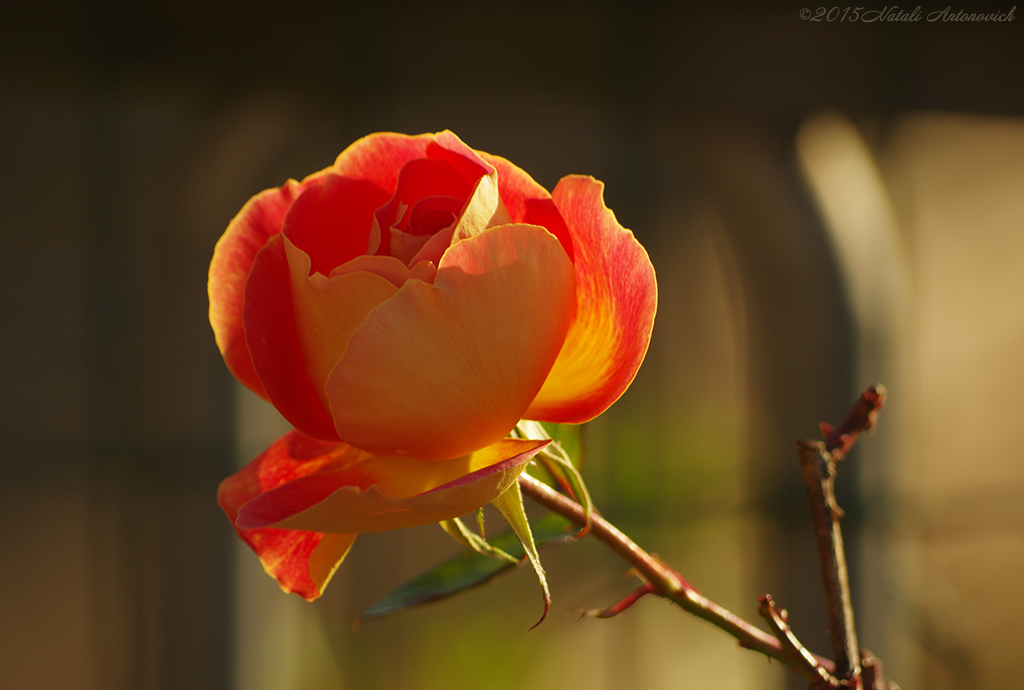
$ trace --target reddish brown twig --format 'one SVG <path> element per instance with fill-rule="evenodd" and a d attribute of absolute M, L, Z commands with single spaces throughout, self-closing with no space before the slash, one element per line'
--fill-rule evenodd
<path fill-rule="evenodd" d="M 861 659 L 863 686 L 864 690 L 900 690 L 898 686 L 885 678 L 882 666 L 882 662 L 873 655 L 870 651 L 861 649 Z"/>
<path fill-rule="evenodd" d="M 825 441 L 826 450 L 831 453 L 835 461 L 841 460 L 853 446 L 861 432 L 873 429 L 878 414 L 884 402 L 885 394 L 884 386 L 879 384 L 866 389 L 854 403 L 838 428 L 824 422 L 821 423 L 820 428 Z"/>
<path fill-rule="evenodd" d="M 634 568 L 637 572 L 652 588 L 652 593 L 672 601 L 685 610 L 712 623 L 736 638 L 741 646 L 758 652 L 792 666 L 789 655 L 777 638 L 757 628 L 699 593 L 677 572 L 662 561 L 642 549 L 613 525 L 598 515 L 591 513 L 591 535 L 608 546 Z M 583 508 L 577 503 L 524 473 L 518 480 L 523 493 L 538 503 L 579 525 L 583 525 L 586 519 Z M 816 663 L 831 673 L 835 667 L 830 660 L 815 655 Z"/>
<path fill-rule="evenodd" d="M 836 676 L 841 679 L 857 678 L 861 671 L 859 650 L 854 622 L 845 552 L 839 522 L 844 513 L 836 502 L 834 488 L 836 465 L 851 449 L 861 432 L 872 428 L 884 400 L 885 390 L 880 385 L 867 388 L 854 403 L 842 423 L 836 428 L 826 423 L 821 424 L 824 442 L 799 441 L 797 445 L 803 478 L 806 485 L 815 529 L 824 584 L 830 635 L 836 667 Z"/>
<path fill-rule="evenodd" d="M 700 594 L 676 571 L 658 558 L 646 552 L 615 527 L 594 512 L 590 515 L 592 534 L 632 565 L 645 584 L 605 610 L 586 612 L 597 617 L 612 617 L 630 607 L 647 594 L 655 594 L 672 601 L 685 610 L 712 623 L 737 639 L 740 645 L 781 661 L 811 681 L 813 690 L 830 690 L 834 688 L 863 688 L 867 690 L 899 690 L 883 677 L 879 660 L 857 648 L 845 554 L 838 522 L 842 515 L 834 494 L 835 466 L 851 449 L 861 432 L 871 429 L 884 399 L 884 388 L 877 386 L 868 389 L 860 396 L 838 428 L 822 423 L 824 442 L 801 441 L 798 445 L 803 475 L 808 488 L 818 540 L 829 611 L 829 627 L 837 662 L 813 654 L 802 645 L 789 627 L 784 613 L 776 609 L 769 595 L 761 597 L 759 610 L 773 632 L 769 635 Z M 518 480 L 523 493 L 542 505 L 581 526 L 586 524 L 587 517 L 582 505 L 524 473 Z"/>
<path fill-rule="evenodd" d="M 759 613 L 764 618 L 784 649 L 788 652 L 790 663 L 806 678 L 812 682 L 812 688 L 841 688 L 841 683 L 818 662 L 817 658 L 802 645 L 788 625 L 784 611 L 780 612 L 776 607 L 770 595 L 765 594 L 759 600 Z"/>
<path fill-rule="evenodd" d="M 848 572 L 839 521 L 842 514 L 836 505 L 833 490 L 835 466 L 821 442 L 801 441 L 798 445 L 803 478 L 806 484 L 813 517 L 824 584 L 830 635 L 838 677 L 847 679 L 859 675 L 859 655 L 849 587 Z"/>

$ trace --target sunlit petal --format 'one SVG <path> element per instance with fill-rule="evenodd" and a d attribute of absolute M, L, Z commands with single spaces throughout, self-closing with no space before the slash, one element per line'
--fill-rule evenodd
<path fill-rule="evenodd" d="M 346 272 L 326 277 L 318 273 L 309 274 L 310 259 L 306 253 L 299 249 L 285 235 L 284 242 L 289 269 L 296 330 L 310 379 L 324 406 L 328 407 L 324 387 L 328 375 L 340 359 L 352 334 L 372 309 L 396 293 L 398 289 L 392 282 L 376 274 L 362 271 Z"/>
<path fill-rule="evenodd" d="M 354 446 L 381 455 L 405 455 L 425 459 L 444 459 L 461 456 L 502 439 L 513 428 L 539 390 L 563 342 L 575 305 L 575 280 L 572 266 L 556 238 L 542 228 L 520 225 L 495 227 L 451 247 L 442 259 L 433 285 L 409 280 L 394 297 L 371 312 L 349 341 L 348 348 L 327 382 L 326 392 L 339 435 Z"/>
<path fill-rule="evenodd" d="M 563 423 L 580 423 L 593 419 L 619 398 L 633 379 L 648 349 L 657 303 L 657 289 L 654 271 L 646 252 L 630 231 L 623 228 L 604 204 L 602 183 L 590 177 L 570 176 L 559 181 L 552 196 L 572 235 L 577 286 L 577 311 L 563 347 L 543 387 L 524 416 L 530 419 Z"/>

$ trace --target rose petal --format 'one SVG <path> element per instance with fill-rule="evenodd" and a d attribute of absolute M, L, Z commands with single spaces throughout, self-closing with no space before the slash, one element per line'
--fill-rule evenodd
<path fill-rule="evenodd" d="M 455 165 L 472 172 L 478 181 L 469 202 L 463 210 L 453 235 L 453 243 L 475 236 L 487 228 L 506 224 L 510 221 L 500 204 L 497 171 L 449 131 L 437 134 L 436 145 L 428 148 L 430 155 L 443 156 Z"/>
<path fill-rule="evenodd" d="M 218 501 L 242 540 L 257 553 L 266 572 L 277 580 L 284 591 L 297 593 L 309 601 L 319 597 L 354 541 L 356 534 L 334 534 L 275 528 L 245 529 L 237 525 L 238 509 L 255 497 L 296 478 L 310 474 L 332 460 L 331 456 L 321 454 L 324 449 L 333 449 L 338 444 L 324 444 L 293 431 L 281 438 L 245 468 L 222 482 L 218 492 Z"/>
<path fill-rule="evenodd" d="M 408 233 L 414 235 L 432 235 L 454 223 L 461 212 L 464 201 L 456 198 L 443 196 L 433 196 L 422 199 L 413 206 L 410 212 L 408 227 Z"/>
<path fill-rule="evenodd" d="M 397 287 L 401 287 L 410 278 L 432 283 L 436 274 L 436 266 L 428 262 L 421 262 L 408 267 L 399 260 L 393 257 L 377 256 L 360 256 L 335 269 L 331 272 L 330 277 L 358 271 L 362 271 L 375 274 L 387 280 Z"/>
<path fill-rule="evenodd" d="M 327 376 L 340 359 L 352 334 L 365 318 L 369 311 L 396 293 L 398 289 L 395 284 L 376 274 L 360 271 L 339 273 L 328 278 L 318 273 L 309 274 L 310 257 L 284 236 L 285 251 L 290 271 L 292 297 L 295 319 L 295 326 L 310 379 L 325 408 L 329 406 L 324 391 Z"/>
<path fill-rule="evenodd" d="M 472 193 L 459 214 L 457 223 L 452 227 L 435 233 L 410 261 L 411 265 L 423 260 L 438 264 L 442 256 L 452 244 L 474 236 L 488 228 L 509 223 L 509 219 L 500 203 L 497 172 L 491 166 L 449 130 L 436 134 L 435 139 L 427 146 L 427 155 L 434 159 L 443 160 L 455 167 L 469 180 L 476 180 Z"/>
<path fill-rule="evenodd" d="M 409 161 L 422 158 L 444 161 L 455 167 L 474 188 L 474 195 L 480 197 L 480 201 L 470 209 L 470 218 L 464 233 L 458 238 L 467 237 L 487 227 L 499 203 L 497 196 L 497 178 L 492 169 L 476 152 L 468 147 L 453 133 L 447 130 L 436 134 L 407 135 L 394 133 L 376 133 L 358 140 L 339 155 L 334 166 L 334 173 L 354 179 L 365 180 L 382 189 L 393 190 L 398 186 L 400 172 Z M 371 252 L 377 252 L 381 241 L 387 241 L 386 230 L 375 223 L 369 244 Z M 422 260 L 430 260 L 436 264 L 451 239 L 447 238 L 440 251 L 433 250 L 413 259 L 410 265 Z M 490 225 L 507 223 L 507 218 L 502 218 Z M 481 225 L 479 215 L 487 216 Z"/>
<path fill-rule="evenodd" d="M 576 301 L 573 268 L 556 238 L 540 227 L 509 225 L 491 229 L 451 247 L 444 256 L 432 285 L 410 280 L 392 298 L 371 312 L 352 336 L 345 354 L 327 379 L 326 392 L 339 435 L 352 445 L 380 455 L 403 455 L 432 460 L 458 457 L 502 439 L 517 423 L 543 383 L 565 337 Z"/>
<path fill-rule="evenodd" d="M 311 271 L 327 276 L 335 268 L 358 256 L 367 254 L 368 240 L 375 210 L 387 202 L 390 193 L 365 180 L 358 180 L 332 174 L 326 176 L 322 182 L 311 185 L 295 201 L 284 220 L 282 232 L 298 247 L 311 257 Z"/>
<path fill-rule="evenodd" d="M 457 222 L 447 229 L 436 232 L 410 261 L 410 265 L 422 261 L 429 261 L 437 265 L 448 248 L 457 242 L 477 235 L 490 227 L 507 223 L 507 216 L 501 207 L 498 195 L 496 173 L 492 172 L 479 179 L 469 199 L 462 209 Z"/>
<path fill-rule="evenodd" d="M 230 371 L 248 388 L 267 400 L 267 393 L 255 372 L 245 341 L 243 323 L 243 303 L 245 284 L 257 253 L 270 237 L 280 232 L 284 218 L 294 199 L 308 186 L 324 176 L 322 172 L 309 177 L 302 184 L 290 179 L 280 188 L 266 190 L 251 198 L 229 224 L 227 229 L 216 245 L 209 272 L 208 289 L 210 305 L 209 316 L 219 348 Z"/>
<path fill-rule="evenodd" d="M 239 510 L 238 525 L 248 528 L 280 527 L 321 532 L 359 533 L 383 531 L 428 524 L 466 514 L 492 501 L 513 483 L 529 462 L 549 441 L 505 439 L 466 456 L 444 461 L 429 461 L 410 458 L 371 458 L 352 464 L 335 461 L 319 470 L 255 497 Z"/>
<path fill-rule="evenodd" d="M 603 183 L 586 176 L 570 176 L 560 180 L 553 193 L 553 200 L 567 223 L 573 238 L 578 302 L 576 314 L 564 345 L 543 387 L 525 414 L 525 418 L 562 423 L 580 423 L 593 419 L 619 398 L 632 381 L 647 351 L 657 305 L 657 288 L 654 270 L 646 252 L 630 231 L 623 228 L 603 202 Z"/>
<path fill-rule="evenodd" d="M 405 247 L 392 248 L 391 242 L 393 230 L 407 231 L 411 208 L 427 197 L 444 196 L 459 199 L 458 208 L 462 210 L 476 184 L 476 178 L 469 180 L 463 177 L 457 168 L 443 160 L 423 158 L 412 160 L 405 164 L 399 176 L 398 187 L 388 203 L 375 212 L 369 243 L 375 254 L 395 256 L 407 263 L 413 257 L 416 251 L 404 251 Z"/>
<path fill-rule="evenodd" d="M 426 157 L 427 146 L 435 139 L 435 134 L 424 134 L 413 136 L 397 133 L 383 132 L 369 135 L 358 140 L 345 149 L 337 158 L 333 167 L 333 173 L 353 179 L 367 181 L 382 189 L 391 191 L 396 188 L 400 170 L 410 160 Z"/>
<path fill-rule="evenodd" d="M 478 152 L 482 159 L 495 168 L 498 176 L 498 187 L 501 201 L 509 216 L 508 222 L 542 226 L 558 238 L 570 260 L 574 260 L 573 242 L 565 221 L 552 200 L 551 194 L 527 173 L 506 159 L 482 152 Z"/>
<path fill-rule="evenodd" d="M 467 180 L 476 180 L 483 176 L 491 173 L 491 166 L 483 160 L 477 152 L 466 145 L 459 137 L 449 130 L 445 130 L 434 135 L 433 141 L 429 143 L 426 152 L 429 157 L 446 161 L 459 169 Z"/>
<path fill-rule="evenodd" d="M 458 199 L 464 202 L 468 198 L 477 179 L 468 180 L 451 164 L 442 160 L 425 158 L 408 161 L 400 172 L 398 185 L 389 201 L 373 213 L 382 229 L 394 227 L 406 231 L 409 213 L 412 207 L 425 198 L 440 196 Z"/>
<path fill-rule="evenodd" d="M 281 234 L 271 237 L 257 254 L 246 283 L 243 314 L 246 344 L 251 355 L 254 368 L 271 402 L 292 425 L 311 437 L 331 441 L 339 441 L 332 419 L 309 375 L 297 329 L 291 286 L 291 275 L 284 246 L 285 239 Z"/>
<path fill-rule="evenodd" d="M 396 258 L 403 262 L 410 262 L 415 256 L 431 238 L 431 235 L 412 235 L 393 228 L 389 232 L 388 251 L 392 257 Z M 454 225 L 453 221 L 450 225 Z"/>

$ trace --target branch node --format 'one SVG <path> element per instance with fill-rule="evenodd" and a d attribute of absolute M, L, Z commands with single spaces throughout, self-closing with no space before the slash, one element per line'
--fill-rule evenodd
<path fill-rule="evenodd" d="M 881 661 L 877 658 L 868 650 L 860 649 L 863 685 L 863 690 L 900 690 L 898 685 L 889 681 L 885 678 Z"/>
<path fill-rule="evenodd" d="M 825 443 L 827 451 L 832 454 L 836 461 L 841 460 L 853 446 L 861 432 L 870 432 L 874 427 L 878 413 L 883 405 L 886 393 L 884 386 L 879 384 L 865 389 L 854 403 L 838 428 L 823 422 L 820 426 Z"/>
<path fill-rule="evenodd" d="M 843 684 L 819 664 L 815 656 L 805 648 L 792 631 L 787 622 L 788 615 L 777 609 L 771 595 L 765 594 L 760 597 L 759 613 L 767 622 L 772 632 L 779 641 L 788 657 L 788 662 L 799 672 L 812 683 L 812 689 L 841 688 Z"/>

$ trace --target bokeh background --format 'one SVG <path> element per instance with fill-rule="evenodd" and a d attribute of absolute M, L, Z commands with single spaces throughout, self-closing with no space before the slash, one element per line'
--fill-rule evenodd
<path fill-rule="evenodd" d="M 607 606 L 633 587 L 621 563 L 590 541 L 545 552 L 555 603 L 547 623 L 527 634 L 541 607 L 536 583 L 526 569 L 454 600 L 350 629 L 357 614 L 398 584 L 456 550 L 437 527 L 362 537 L 318 603 L 282 594 L 235 538 L 214 500 L 217 483 L 286 429 L 275 412 L 234 385 L 218 355 L 206 317 L 206 272 L 213 245 L 233 215 L 254 192 L 325 167 L 351 141 L 371 131 L 456 131 L 470 146 L 506 156 L 550 189 L 564 173 L 589 173 L 607 182 L 606 201 L 647 247 L 659 276 L 660 304 L 651 350 L 634 385 L 613 409 L 590 426 L 586 476 L 600 509 L 641 543 L 675 565 L 703 593 L 753 621 L 759 594 L 771 591 L 811 649 L 828 654 L 820 580 L 793 442 L 841 416 L 862 387 L 881 380 L 890 393 L 881 424 L 843 467 L 839 486 L 861 638 L 904 688 L 1014 688 L 1024 612 L 1024 465 L 1018 439 L 1024 402 L 1024 16 L 1002 23 L 806 21 L 799 5 L 505 2 L 440 4 L 230 1 L 10 0 L 0 7 L 0 686 L 17 690 L 312 689 L 799 688 L 800 678 L 735 645 L 724 633 L 659 601 L 645 600 L 613 621 L 577 621 L 576 608 Z M 978 7 L 1006 12 L 1011 3 L 993 0 Z"/>

